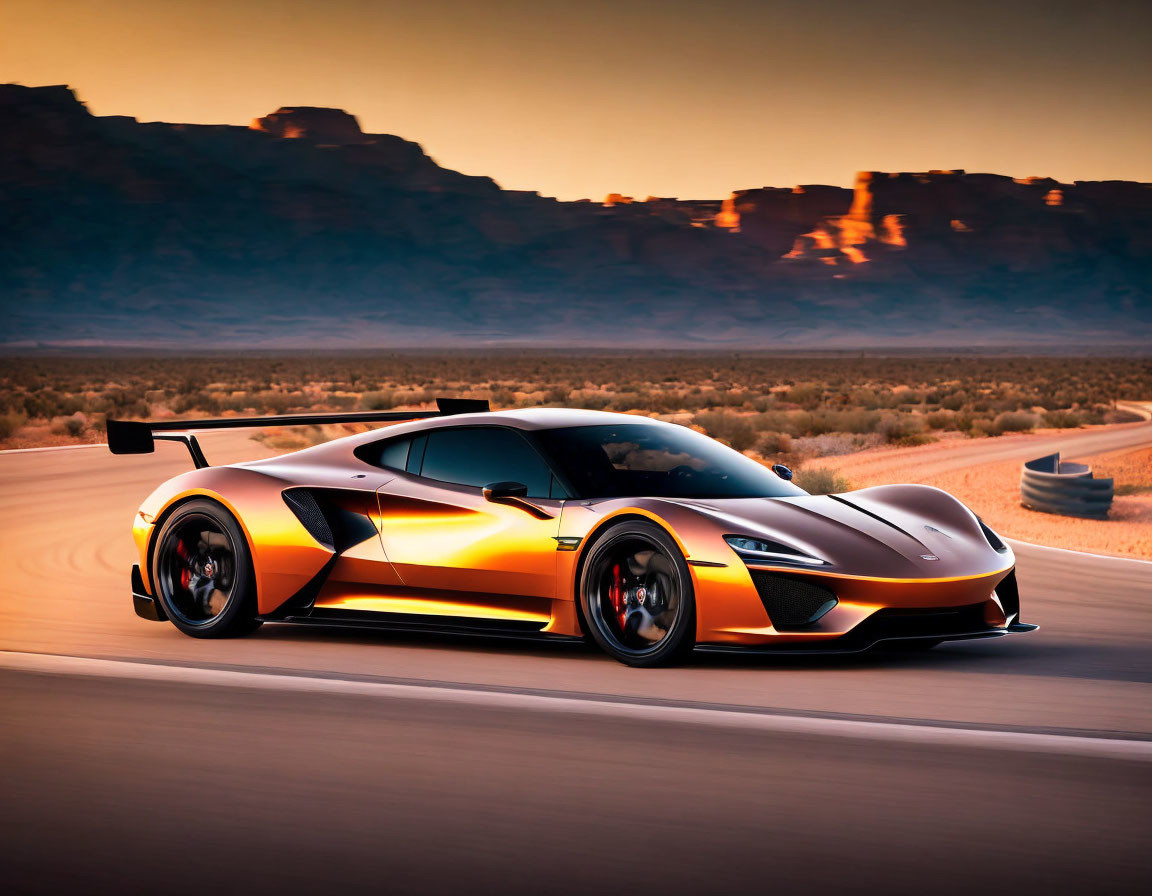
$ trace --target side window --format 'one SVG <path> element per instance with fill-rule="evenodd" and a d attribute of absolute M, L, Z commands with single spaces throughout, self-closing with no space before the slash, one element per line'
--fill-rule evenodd
<path fill-rule="evenodd" d="M 408 438 L 385 442 L 378 459 L 378 465 L 386 468 L 403 471 L 407 466 L 412 439 Z"/>
<path fill-rule="evenodd" d="M 435 480 L 480 488 L 493 482 L 516 481 L 526 485 L 529 497 L 549 497 L 555 490 L 550 469 L 533 447 L 517 433 L 502 429 L 478 427 L 463 427 L 458 429 L 436 429 L 429 432 L 420 475 Z"/>

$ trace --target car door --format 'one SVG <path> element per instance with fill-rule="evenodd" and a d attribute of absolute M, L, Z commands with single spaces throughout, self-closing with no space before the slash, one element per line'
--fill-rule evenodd
<path fill-rule="evenodd" d="M 516 618 L 520 610 L 533 617 L 546 613 L 556 592 L 556 540 L 563 499 L 551 470 L 533 446 L 515 429 L 487 426 L 433 428 L 410 444 L 404 473 L 379 488 L 380 538 L 386 553 L 413 599 L 440 603 L 457 601 L 496 618 Z M 484 497 L 484 485 L 511 481 L 525 484 L 527 493 L 524 499 L 495 502 Z"/>

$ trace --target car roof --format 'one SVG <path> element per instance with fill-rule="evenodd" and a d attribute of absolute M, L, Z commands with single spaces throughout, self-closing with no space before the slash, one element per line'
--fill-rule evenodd
<path fill-rule="evenodd" d="M 528 408 L 478 413 L 454 415 L 429 419 L 423 422 L 437 426 L 454 425 L 496 425 L 527 430 L 534 430 L 594 425 L 606 425 L 630 423 L 661 423 L 647 417 L 635 415 L 600 411 L 560 408 Z"/>
<path fill-rule="evenodd" d="M 500 426 L 523 430 L 540 430 L 583 426 L 635 424 L 666 426 L 670 424 L 644 416 L 598 411 L 558 408 L 529 408 L 442 416 L 403 422 L 362 433 L 341 438 L 293 453 L 291 457 L 300 462 L 335 462 L 340 457 L 347 457 L 359 446 L 384 439 L 416 434 L 438 428 L 466 426 Z M 271 458 L 266 460 L 245 462 L 244 466 L 274 466 L 280 458 Z"/>

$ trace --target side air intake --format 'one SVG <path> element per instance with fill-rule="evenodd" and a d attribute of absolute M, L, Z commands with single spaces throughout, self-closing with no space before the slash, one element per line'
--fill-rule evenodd
<path fill-rule="evenodd" d="M 754 585 L 774 627 L 778 629 L 791 629 L 802 628 L 815 622 L 833 608 L 838 602 L 835 594 L 829 589 L 802 579 L 756 570 L 750 570 Z"/>
<path fill-rule="evenodd" d="M 335 541 L 332 530 L 314 495 L 306 489 L 294 489 L 283 492 L 283 499 L 311 536 L 319 543 L 330 549 L 334 549 Z"/>

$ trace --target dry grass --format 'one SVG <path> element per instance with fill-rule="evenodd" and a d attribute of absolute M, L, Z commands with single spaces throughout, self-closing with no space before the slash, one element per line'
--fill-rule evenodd
<path fill-rule="evenodd" d="M 985 437 L 1029 430 L 1037 424 L 1068 427 L 1116 422 L 1124 416 L 1113 408 L 1117 399 L 1152 396 L 1152 365 L 1145 359 L 986 358 L 806 356 L 751 353 L 515 353 L 509 351 L 176 358 L 44 357 L 0 359 L 0 448 L 102 441 L 105 417 L 127 419 L 268 414 L 329 410 L 427 409 L 437 395 L 486 398 L 496 407 L 568 406 L 646 414 L 696 426 L 736 448 L 798 465 L 806 460 L 885 444 L 911 446 L 950 436 Z"/>

